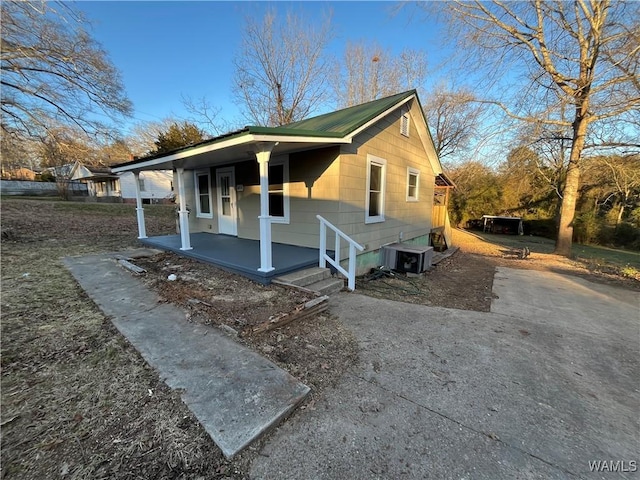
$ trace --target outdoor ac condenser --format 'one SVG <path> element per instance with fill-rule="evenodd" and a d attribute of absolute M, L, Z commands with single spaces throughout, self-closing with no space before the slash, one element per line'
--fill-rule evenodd
<path fill-rule="evenodd" d="M 429 269 L 431 265 L 433 254 L 433 247 L 429 246 L 421 246 L 398 243 L 383 246 L 383 266 L 387 267 L 395 271 L 411 273 L 421 273 Z"/>

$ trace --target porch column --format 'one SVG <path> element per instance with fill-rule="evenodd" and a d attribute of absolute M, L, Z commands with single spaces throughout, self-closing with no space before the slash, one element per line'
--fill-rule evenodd
<path fill-rule="evenodd" d="M 179 203 L 180 207 L 179 212 L 179 222 L 181 238 L 181 245 L 180 250 L 191 250 L 190 239 L 189 224 L 188 211 L 186 205 L 186 195 L 184 177 L 184 168 L 177 168 L 178 191 Z"/>
<path fill-rule="evenodd" d="M 144 210 L 142 206 L 142 201 L 140 189 L 139 178 L 139 171 L 133 171 L 136 197 L 136 207 L 137 219 L 139 234 L 138 239 L 142 239 L 147 238 L 146 231 L 144 214 Z"/>
<path fill-rule="evenodd" d="M 271 219 L 269 212 L 269 161 L 271 153 L 276 144 L 272 143 L 261 145 L 256 153 L 256 157 L 259 165 L 260 181 L 260 214 L 259 218 L 260 240 L 260 250 L 261 264 L 257 271 L 264 272 L 269 272 L 273 270 L 272 261 Z"/>

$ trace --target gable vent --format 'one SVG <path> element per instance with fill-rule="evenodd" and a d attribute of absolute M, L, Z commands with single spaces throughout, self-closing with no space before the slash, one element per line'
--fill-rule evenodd
<path fill-rule="evenodd" d="M 400 122 L 400 133 L 404 136 L 409 137 L 410 127 L 410 118 L 408 110 L 407 111 L 406 109 L 402 111 Z"/>

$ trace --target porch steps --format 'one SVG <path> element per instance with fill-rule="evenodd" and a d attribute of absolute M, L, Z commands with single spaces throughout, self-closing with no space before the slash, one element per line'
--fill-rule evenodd
<path fill-rule="evenodd" d="M 309 290 L 317 293 L 320 295 L 329 295 L 341 291 L 344 286 L 344 280 L 340 278 L 332 277 L 330 269 L 326 268 L 313 267 L 311 268 L 290 273 L 273 279 L 273 283 L 278 283 L 288 285 L 295 286 L 304 290 Z"/>

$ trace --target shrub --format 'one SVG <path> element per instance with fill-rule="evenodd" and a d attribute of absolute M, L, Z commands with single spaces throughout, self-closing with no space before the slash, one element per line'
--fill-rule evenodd
<path fill-rule="evenodd" d="M 597 244 L 599 240 L 599 236 L 602 229 L 601 221 L 594 212 L 590 211 L 581 214 L 577 216 L 574 222 L 574 232 L 573 230 L 574 241 L 585 244 Z"/>
<path fill-rule="evenodd" d="M 551 239 L 555 239 L 557 235 L 557 231 L 556 224 L 554 219 L 538 219 L 534 220 L 525 220 L 523 223 L 524 235 L 530 235 L 539 236 Z"/>
<path fill-rule="evenodd" d="M 613 244 L 616 246 L 622 246 L 636 250 L 640 250 L 640 229 L 636 228 L 632 225 L 628 223 L 622 223 L 617 226 L 613 232 Z"/>

